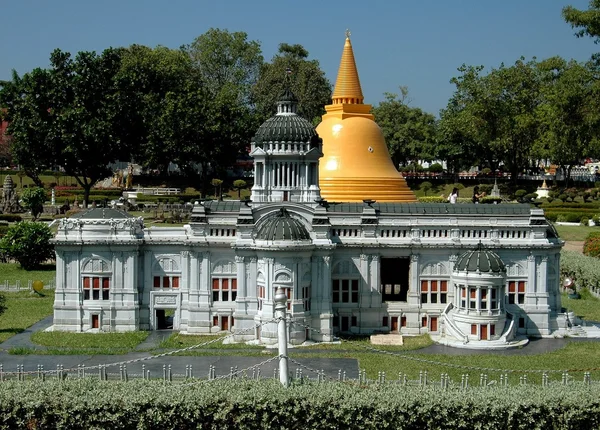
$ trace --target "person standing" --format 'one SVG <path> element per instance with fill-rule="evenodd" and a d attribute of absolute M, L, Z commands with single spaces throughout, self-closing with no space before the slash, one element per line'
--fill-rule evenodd
<path fill-rule="evenodd" d="M 452 204 L 456 204 L 458 196 L 458 188 L 454 187 L 451 193 L 448 197 L 447 200 Z"/>

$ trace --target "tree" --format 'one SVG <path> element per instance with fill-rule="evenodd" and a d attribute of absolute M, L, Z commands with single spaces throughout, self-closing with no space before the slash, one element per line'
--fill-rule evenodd
<path fill-rule="evenodd" d="M 208 186 L 207 180 L 210 175 L 224 175 L 227 168 L 233 165 L 238 155 L 247 152 L 252 135 L 260 123 L 251 103 L 251 87 L 256 84 L 263 60 L 259 43 L 255 41 L 247 41 L 247 33 L 239 32 L 231 33 L 225 30 L 211 29 L 185 48 L 191 59 L 197 82 L 188 85 L 187 95 L 171 102 L 182 108 L 193 100 L 203 98 L 204 121 L 196 120 L 196 126 L 201 128 L 196 144 L 187 148 L 185 152 L 188 159 L 202 165 L 202 193 L 206 193 Z M 188 136 L 194 135 L 194 131 L 189 129 Z"/>
<path fill-rule="evenodd" d="M 198 37 L 185 49 L 188 53 L 204 84 L 213 97 L 228 87 L 234 87 L 238 96 L 237 102 L 244 104 L 250 104 L 251 89 L 257 82 L 263 60 L 260 44 L 258 41 L 248 41 L 246 32 L 230 32 L 226 30 L 211 28 L 205 33 Z"/>
<path fill-rule="evenodd" d="M 54 256 L 54 247 L 50 244 L 50 240 L 53 236 L 51 230 L 45 223 L 31 222 L 23 221 L 10 226 L 4 237 L 0 241 L 0 249 L 10 258 L 15 260 L 26 270 L 31 270 L 37 268 L 42 263 L 50 259 Z"/>
<path fill-rule="evenodd" d="M 211 185 L 214 187 L 215 191 L 215 198 L 218 198 L 216 199 L 221 200 L 221 187 L 223 183 L 223 180 L 215 178 L 213 180 L 212 178 Z"/>
<path fill-rule="evenodd" d="M 401 95 L 390 93 L 385 93 L 385 100 L 372 110 L 376 121 L 382 129 L 394 166 L 405 165 L 412 161 L 416 161 L 421 159 L 430 160 L 434 158 L 434 148 L 436 136 L 436 121 L 434 116 L 415 107 L 410 107 L 407 100 L 408 90 L 404 87 L 400 87 Z"/>
<path fill-rule="evenodd" d="M 261 68 L 259 78 L 251 93 L 261 120 L 265 120 L 273 115 L 277 101 L 287 87 L 291 90 L 298 99 L 298 114 L 316 124 L 320 122 L 321 116 L 325 113 L 324 105 L 331 103 L 332 86 L 317 60 L 308 60 L 309 53 L 301 44 L 291 45 L 283 43 L 279 45 L 279 53 L 272 58 L 271 63 L 264 63 Z"/>
<path fill-rule="evenodd" d="M 599 143 L 600 129 L 600 73 L 592 63 L 583 64 L 573 60 L 568 62 L 559 57 L 553 57 L 539 64 L 543 77 L 542 86 L 543 102 L 538 109 L 541 128 L 540 151 L 543 156 L 561 167 L 566 173 L 566 188 L 569 181 L 572 166 L 577 165 L 586 157 L 600 157 Z"/>
<path fill-rule="evenodd" d="M 30 210 L 34 221 L 40 215 L 43 211 L 43 205 L 47 198 L 46 192 L 43 188 L 39 187 L 33 187 L 24 189 L 21 195 L 21 200 L 25 209 Z"/>
<path fill-rule="evenodd" d="M 445 110 L 441 111 L 440 130 L 440 138 L 446 146 L 444 151 L 450 163 L 453 156 L 459 157 L 461 166 L 483 164 L 495 171 L 501 162 L 511 173 L 512 182 L 517 182 L 519 172 L 528 167 L 539 136 L 539 125 L 536 116 L 536 111 L 541 101 L 540 90 L 540 77 L 535 60 L 527 62 L 522 58 L 509 67 L 502 65 L 485 76 L 480 75 L 484 66 L 462 66 L 459 70 L 463 75 L 450 80 L 456 85 L 456 89 Z"/>
<path fill-rule="evenodd" d="M 132 155 L 136 162 L 148 167 L 157 169 L 161 172 L 166 171 L 170 162 L 174 162 L 177 157 L 177 143 L 165 143 L 171 130 L 165 129 L 165 125 L 161 118 L 165 111 L 165 106 L 169 103 L 168 98 L 181 92 L 191 79 L 195 79 L 190 56 L 182 49 L 175 50 L 160 46 L 153 48 L 140 45 L 133 45 L 121 50 L 121 67 L 115 78 L 116 84 L 119 94 L 119 105 L 121 109 L 118 116 L 119 128 L 127 133 L 127 139 L 130 143 Z M 190 126 L 201 128 L 203 117 L 194 119 L 187 115 L 187 119 L 192 121 Z"/>
<path fill-rule="evenodd" d="M 53 155 L 47 145 L 50 133 L 51 115 L 51 77 L 47 70 L 37 68 L 21 77 L 13 69 L 11 81 L 2 81 L 0 92 L 0 105 L 4 108 L 3 117 L 10 123 L 6 131 L 11 135 L 10 150 L 14 160 L 24 172 L 28 176 L 33 180 L 36 186 L 44 186 L 39 176 L 41 172 L 51 165 L 50 161 Z"/>
<path fill-rule="evenodd" d="M 424 195 L 427 196 L 427 194 L 433 187 L 432 183 L 428 181 L 425 181 L 421 183 L 419 187 L 420 190 L 423 191 Z"/>
<path fill-rule="evenodd" d="M 567 6 L 563 8 L 562 15 L 566 22 L 570 24 L 574 28 L 580 29 L 574 34 L 578 37 L 588 36 L 594 39 L 594 43 L 600 43 L 600 0 L 590 0 L 589 6 L 589 10 L 581 10 L 577 9 L 572 6 Z"/>
<path fill-rule="evenodd" d="M 99 55 L 93 52 L 81 52 L 73 59 L 69 53 L 56 50 L 50 56 L 51 65 L 48 70 L 37 69 L 21 78 L 15 73 L 11 82 L 4 86 L 0 94 L 0 103 L 7 107 L 7 115 L 10 122 L 8 131 L 12 136 L 12 149 L 18 162 L 33 170 L 34 179 L 42 167 L 59 166 L 83 187 L 85 205 L 89 200 L 90 189 L 98 181 L 112 174 L 109 164 L 119 159 L 129 159 L 131 151 L 129 137 L 131 129 L 124 120 L 119 92 L 114 79 L 120 69 L 121 50 L 108 49 Z"/>
<path fill-rule="evenodd" d="M 244 180 L 240 179 L 233 181 L 233 186 L 238 192 L 238 199 L 241 200 L 241 190 L 247 187 L 247 182 Z"/>

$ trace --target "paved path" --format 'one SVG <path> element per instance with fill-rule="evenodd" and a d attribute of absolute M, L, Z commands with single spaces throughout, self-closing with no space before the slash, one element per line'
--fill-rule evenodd
<path fill-rule="evenodd" d="M 162 340 L 172 334 L 171 330 L 152 331 L 144 342 L 140 343 L 134 352 L 124 355 L 14 355 L 7 353 L 10 349 L 19 347 L 41 349 L 46 348 L 33 343 L 30 338 L 32 333 L 50 327 L 53 321 L 51 316 L 40 321 L 29 328 L 0 344 L 0 361 L 4 372 L 16 371 L 18 365 L 22 365 L 25 371 L 36 371 L 39 364 L 46 370 L 54 370 L 59 364 L 75 373 L 78 365 L 89 366 L 107 365 L 107 372 L 110 378 L 119 378 L 119 364 L 128 361 L 127 368 L 128 374 L 132 376 L 141 375 L 143 371 L 150 371 L 150 376 L 154 378 L 163 376 L 163 366 L 167 369 L 170 364 L 173 377 L 185 375 L 187 366 L 191 365 L 194 376 L 203 377 L 207 375 L 211 365 L 215 367 L 216 376 L 227 375 L 232 368 L 240 370 L 255 365 L 275 356 L 278 352 L 274 349 L 264 350 L 264 357 L 231 356 L 168 356 L 155 358 L 149 351 L 160 352 L 156 349 Z M 543 354 L 563 348 L 570 341 L 598 341 L 598 339 L 551 339 L 533 339 L 524 347 L 506 350 L 494 351 L 461 349 L 437 344 L 414 351 L 406 351 L 405 354 L 482 355 L 493 355 L 506 356 Z M 345 371 L 348 378 L 358 378 L 358 360 L 347 358 L 302 358 L 302 354 L 331 353 L 333 350 L 321 350 L 314 348 L 295 348 L 291 350 L 301 365 L 316 370 L 324 370 L 326 375 L 332 378 L 337 378 L 339 370 Z M 271 376 L 277 367 L 277 359 L 261 366 L 261 376 Z M 304 368 L 302 374 L 313 378 L 317 375 Z M 298 365 L 290 362 L 290 370 L 294 373 Z M 218 350 L 202 350 L 211 353 L 218 353 Z M 99 369 L 93 369 L 86 372 L 97 373 Z M 251 369 L 247 375 L 253 375 Z"/>

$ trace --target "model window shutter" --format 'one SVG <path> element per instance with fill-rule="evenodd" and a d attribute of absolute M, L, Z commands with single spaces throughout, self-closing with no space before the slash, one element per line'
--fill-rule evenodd
<path fill-rule="evenodd" d="M 172 279 L 172 288 L 179 288 L 179 279 L 181 279 L 177 276 L 174 276 Z"/>

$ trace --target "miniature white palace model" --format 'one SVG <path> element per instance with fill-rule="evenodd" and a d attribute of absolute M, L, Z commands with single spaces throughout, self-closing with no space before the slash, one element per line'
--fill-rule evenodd
<path fill-rule="evenodd" d="M 385 200 L 364 190 L 361 201 L 333 202 L 320 184 L 340 183 L 324 177 L 322 161 L 327 157 L 329 140 L 322 141 L 312 125 L 296 114 L 296 100 L 288 90 L 278 104 L 278 113 L 259 128 L 252 142 L 251 154 L 254 159 L 254 184 L 250 201 L 208 201 L 194 206 L 190 224 L 179 228 L 159 227 L 145 228 L 142 219 L 114 209 L 93 208 L 62 220 L 54 241 L 56 248 L 56 292 L 54 310 L 54 330 L 78 331 L 121 331 L 162 329 L 172 320 L 173 329 L 192 334 L 234 331 L 237 340 L 258 340 L 268 344 L 276 342 L 276 323 L 259 324 L 274 319 L 274 290 L 282 287 L 288 296 L 289 340 L 296 345 L 307 340 L 331 341 L 337 333 L 363 334 L 397 332 L 409 335 L 429 333 L 438 341 L 458 345 L 505 346 L 524 336 L 549 336 L 564 326 L 559 287 L 560 240 L 541 210 L 518 204 L 430 204 Z M 344 97 L 339 106 L 335 104 L 327 107 L 329 114 L 355 108 L 350 119 L 369 115 L 360 98 Z M 378 147 L 366 140 L 358 157 L 368 164 L 371 157 L 382 157 Z M 341 134 L 345 123 L 335 123 L 333 132 Z M 353 166 L 352 175 L 361 176 L 360 167 Z"/>

